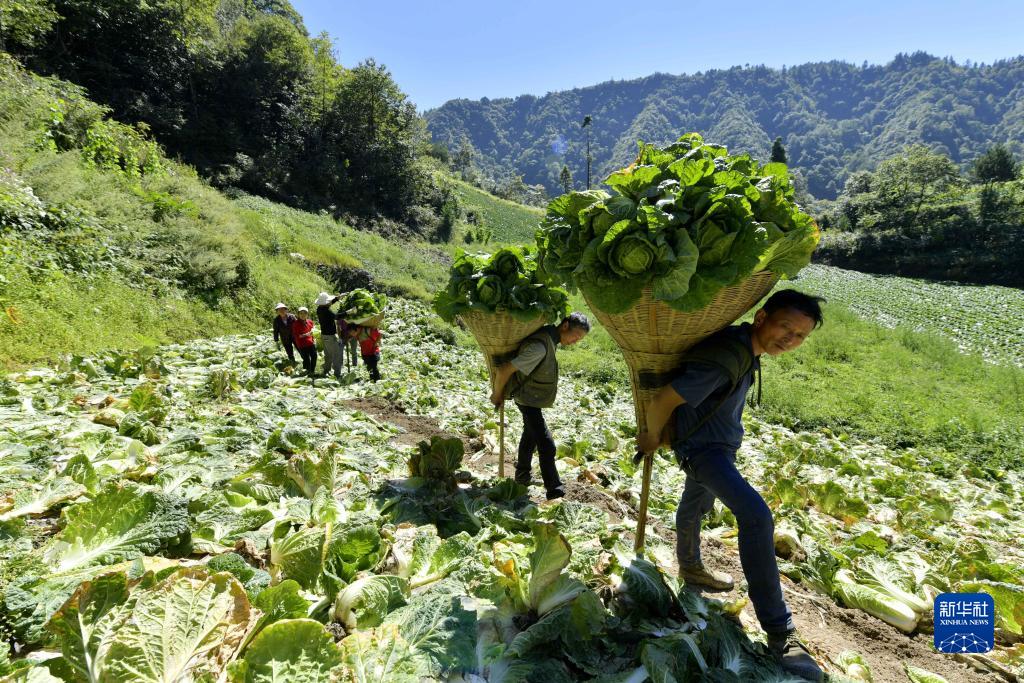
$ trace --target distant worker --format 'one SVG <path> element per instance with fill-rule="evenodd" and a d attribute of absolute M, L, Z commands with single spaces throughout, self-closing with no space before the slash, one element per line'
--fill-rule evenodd
<path fill-rule="evenodd" d="M 515 479 L 520 484 L 527 485 L 531 482 L 533 452 L 538 451 L 540 468 L 548 500 L 564 497 L 565 493 L 555 465 L 556 446 L 541 410 L 553 405 L 557 395 L 558 367 L 555 345 L 570 346 L 581 340 L 590 330 L 590 323 L 584 314 L 574 311 L 558 325 L 547 325 L 525 339 L 519 346 L 517 355 L 509 362 L 497 367 L 491 402 L 497 407 L 508 397 L 513 399 L 522 414 L 524 427 L 518 450 Z"/>
<path fill-rule="evenodd" d="M 283 348 L 291 363 L 294 364 L 295 360 L 293 349 L 293 340 L 291 332 L 291 325 L 296 319 L 294 315 L 290 314 L 287 306 L 283 303 L 278 303 L 275 308 L 276 314 L 273 319 L 273 335 L 274 341 L 278 346 Z"/>
<path fill-rule="evenodd" d="M 374 327 L 356 326 L 354 339 L 358 339 L 362 359 L 369 372 L 370 377 L 373 382 L 377 381 L 381 378 L 381 374 L 379 370 L 379 365 L 381 354 L 380 341 L 383 335 L 379 329 Z"/>
<path fill-rule="evenodd" d="M 314 323 L 309 317 L 308 307 L 299 307 L 298 315 L 292 324 L 291 330 L 295 345 L 302 359 L 303 368 L 308 376 L 312 378 L 315 372 L 317 361 L 316 345 L 313 336 Z"/>
<path fill-rule="evenodd" d="M 324 352 L 324 360 L 325 366 L 324 377 L 333 371 L 335 378 L 341 379 L 342 359 L 342 351 L 340 342 L 337 336 L 337 323 L 336 314 L 329 308 L 341 298 L 337 295 L 331 295 L 325 292 L 321 292 L 315 302 L 317 319 L 319 325 Z"/>
<path fill-rule="evenodd" d="M 744 434 L 741 420 L 746 395 L 760 369 L 759 358 L 763 353 L 774 357 L 796 349 L 823 320 L 820 304 L 824 299 L 792 290 L 782 290 L 772 295 L 754 317 L 754 322 L 726 327 L 688 352 L 679 375 L 656 394 L 647 407 L 646 428 L 637 437 L 638 448 L 645 454 L 655 451 L 669 432 L 673 434 L 671 445 L 687 477 L 676 514 L 677 554 L 680 576 L 686 583 L 722 591 L 732 590 L 735 581 L 729 574 L 708 569 L 700 558 L 700 523 L 718 497 L 737 520 L 740 561 L 757 618 L 767 634 L 767 645 L 787 672 L 813 681 L 822 681 L 822 671 L 797 636 L 789 608 L 784 601 L 774 547 L 774 521 L 771 511 L 759 493 L 738 472 L 734 462 Z"/>
<path fill-rule="evenodd" d="M 344 364 L 346 371 L 356 368 L 358 363 L 359 345 L 357 337 L 358 335 L 358 325 L 346 321 L 339 315 L 338 322 L 338 337 L 342 346 L 344 358 Z"/>

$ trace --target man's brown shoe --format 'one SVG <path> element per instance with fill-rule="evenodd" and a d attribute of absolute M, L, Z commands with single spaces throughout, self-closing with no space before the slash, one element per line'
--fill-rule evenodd
<path fill-rule="evenodd" d="M 798 637 L 795 630 L 779 634 L 768 634 L 767 643 L 769 649 L 786 672 L 817 683 L 823 681 L 824 673 Z"/>
<path fill-rule="evenodd" d="M 719 572 L 708 569 L 702 564 L 680 566 L 679 577 L 684 580 L 687 585 L 694 585 L 716 591 L 730 591 L 734 586 L 734 580 L 730 575 L 724 572 Z"/>

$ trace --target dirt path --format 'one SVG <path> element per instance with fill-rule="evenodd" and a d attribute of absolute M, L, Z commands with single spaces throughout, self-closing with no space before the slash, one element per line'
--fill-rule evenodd
<path fill-rule="evenodd" d="M 842 650 L 853 650 L 860 653 L 869 663 L 875 683 L 901 683 L 908 680 L 903 668 L 903 661 L 943 676 L 951 683 L 994 683 L 1010 680 L 975 664 L 931 651 L 931 635 L 918 633 L 908 637 L 893 627 L 859 610 L 839 607 L 831 599 L 797 584 L 782 576 L 783 591 L 801 635 L 827 672 L 842 673 L 835 663 Z M 445 434 L 431 417 L 405 414 L 383 399 L 368 397 L 345 402 L 347 406 L 399 427 L 402 431 L 392 439 L 404 445 L 413 445 L 435 434 Z M 613 521 L 635 517 L 636 511 L 589 481 L 581 475 L 579 480 L 565 482 L 567 498 L 594 505 L 606 511 Z M 736 549 L 713 538 L 704 538 L 702 542 L 703 559 L 710 568 L 729 572 L 737 581 L 737 588 L 728 593 L 705 593 L 710 597 L 726 600 L 741 597 L 742 570 Z M 459 436 L 466 447 L 465 465 L 474 475 L 488 478 L 497 476 L 498 454 L 482 441 Z M 510 476 L 515 466 L 514 444 L 516 435 L 506 435 L 505 472 Z M 748 604 L 739 616 L 749 632 L 759 631 L 752 607 Z M 669 542 L 674 538 L 674 531 L 660 524 L 651 524 L 647 531 Z M 539 505 L 543 500 L 543 491 L 534 486 L 532 500 Z M 662 568 L 674 575 L 678 568 L 673 564 Z"/>

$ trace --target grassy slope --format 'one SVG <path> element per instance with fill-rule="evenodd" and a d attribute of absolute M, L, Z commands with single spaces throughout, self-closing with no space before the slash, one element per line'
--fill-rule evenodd
<path fill-rule="evenodd" d="M 165 172 L 135 180 L 87 164 L 78 149 L 59 152 L 41 147 L 37 142 L 58 97 L 65 100 L 70 113 L 97 108 L 67 84 L 33 77 L 5 62 L 0 72 L 0 209 L 26 187 L 48 207 L 71 206 L 98 227 L 87 238 L 93 246 L 100 244 L 122 250 L 113 263 L 87 264 L 77 271 L 46 264 L 45 253 L 53 239 L 65 239 L 65 248 L 77 248 L 74 235 L 27 234 L 8 221 L 0 230 L 0 369 L 49 362 L 62 353 L 86 353 L 108 348 L 131 349 L 146 345 L 266 328 L 274 302 L 284 300 L 295 306 L 310 302 L 328 284 L 290 253 L 302 253 L 310 262 L 367 268 L 383 283 L 414 296 L 425 297 L 442 281 L 448 249 L 424 244 L 392 244 L 374 234 L 361 233 L 327 217 L 295 211 L 255 198 L 232 200 L 207 186 L 189 168 L 167 161 Z M 155 196 L 171 201 L 178 209 L 159 213 Z"/>
<path fill-rule="evenodd" d="M 862 318 L 843 305 L 825 305 L 825 325 L 813 333 L 800 349 L 784 356 L 765 359 L 763 366 L 763 403 L 759 412 L 763 417 L 796 429 L 829 429 L 868 439 L 876 438 L 893 447 L 915 446 L 954 453 L 966 460 L 1003 467 L 1019 467 L 1019 454 L 1024 448 L 1024 369 L 987 363 L 980 355 L 960 353 L 954 342 L 934 333 L 919 332 L 902 326 L 891 329 Z M 628 383 L 628 372 L 608 331 L 597 325 L 592 333 L 573 349 L 563 352 L 560 362 L 564 370 L 589 376 L 595 382 Z M 572 297 L 574 307 L 589 312 L 581 296 Z M 798 283 L 783 283 L 779 288 L 800 287 Z M 846 271 L 834 269 L 833 277 L 841 278 Z"/>
<path fill-rule="evenodd" d="M 501 244 L 517 244 L 532 243 L 537 226 L 544 213 L 541 209 L 529 207 L 496 197 L 461 180 L 455 181 L 466 211 L 473 210 L 483 217 L 483 225 L 492 232 L 492 241 Z"/>

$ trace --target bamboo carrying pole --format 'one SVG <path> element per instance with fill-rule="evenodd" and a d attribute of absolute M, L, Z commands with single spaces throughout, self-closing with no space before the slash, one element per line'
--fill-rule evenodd
<path fill-rule="evenodd" d="M 499 407 L 499 453 L 498 474 L 499 478 L 504 478 L 505 460 L 505 417 L 504 402 Z"/>
<path fill-rule="evenodd" d="M 653 298 L 651 287 L 646 287 L 639 301 L 622 314 L 607 314 L 594 306 L 586 292 L 582 292 L 594 314 L 611 335 L 622 353 L 629 369 L 638 432 L 645 429 L 647 404 L 668 381 L 670 373 L 677 368 L 687 350 L 695 344 L 737 320 L 770 291 L 779 278 L 771 272 L 762 271 L 735 285 L 721 290 L 705 308 L 691 312 L 680 312 Z M 638 557 L 643 556 L 647 513 L 654 454 L 643 456 L 643 477 L 634 548 Z"/>

